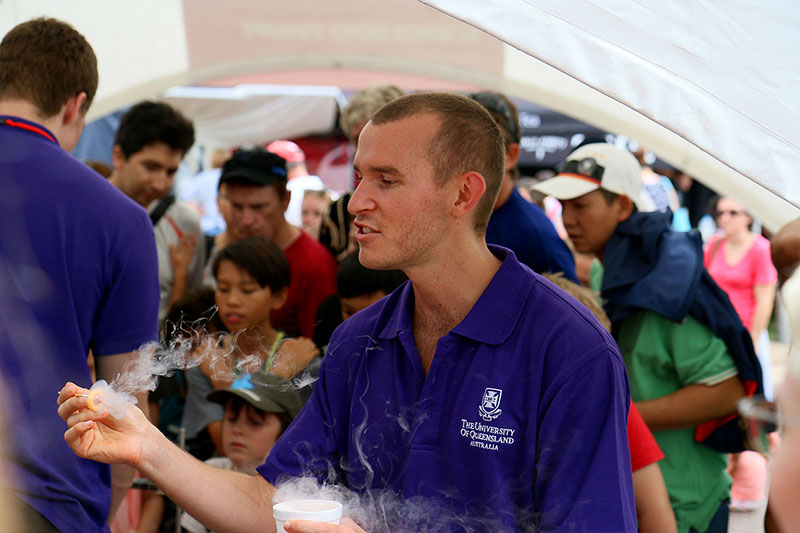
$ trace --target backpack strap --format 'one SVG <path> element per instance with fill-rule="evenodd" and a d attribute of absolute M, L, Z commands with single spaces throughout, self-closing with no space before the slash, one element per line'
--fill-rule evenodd
<path fill-rule="evenodd" d="M 160 200 L 153 211 L 150 214 L 150 219 L 154 227 L 157 224 L 169 208 L 175 201 L 175 195 L 169 194 Z"/>

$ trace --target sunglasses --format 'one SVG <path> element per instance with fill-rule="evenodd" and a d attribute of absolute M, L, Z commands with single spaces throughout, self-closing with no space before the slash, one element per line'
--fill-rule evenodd
<path fill-rule="evenodd" d="M 519 142 L 521 138 L 515 117 L 505 100 L 500 96 L 496 94 L 487 92 L 471 93 L 469 97 L 491 112 L 498 114 L 503 117 L 508 127 L 509 132 L 513 142 Z"/>
<path fill-rule="evenodd" d="M 723 215 L 727 215 L 733 217 L 739 216 L 745 214 L 744 211 L 732 210 L 722 210 L 720 211 L 716 211 L 715 214 L 715 218 L 719 218 L 723 216 Z"/>
<path fill-rule="evenodd" d="M 599 186 L 601 183 L 605 168 L 601 165 L 600 166 L 594 158 L 586 158 L 579 160 L 569 160 L 564 163 L 559 170 L 559 174 L 568 174 L 591 181 Z"/>

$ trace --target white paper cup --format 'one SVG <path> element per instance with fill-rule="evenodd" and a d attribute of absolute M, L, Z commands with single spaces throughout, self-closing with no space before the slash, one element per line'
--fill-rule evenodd
<path fill-rule="evenodd" d="M 309 499 L 297 500 L 278 503 L 273 506 L 273 515 L 276 521 L 277 529 L 277 533 L 285 533 L 283 523 L 290 520 L 308 520 L 328 523 L 333 524 L 338 524 L 342 515 L 342 507 L 341 503 L 331 500 Z"/>

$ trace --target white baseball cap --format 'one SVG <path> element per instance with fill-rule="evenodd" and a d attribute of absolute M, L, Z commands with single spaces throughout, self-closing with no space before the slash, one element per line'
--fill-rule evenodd
<path fill-rule="evenodd" d="M 570 154 L 557 175 L 534 186 L 535 190 L 560 200 L 567 200 L 579 197 L 598 189 L 603 189 L 613 193 L 627 196 L 635 202 L 639 210 L 648 211 L 652 210 L 652 202 L 646 197 L 641 176 L 641 168 L 633 153 L 608 143 L 594 143 L 581 146 Z"/>

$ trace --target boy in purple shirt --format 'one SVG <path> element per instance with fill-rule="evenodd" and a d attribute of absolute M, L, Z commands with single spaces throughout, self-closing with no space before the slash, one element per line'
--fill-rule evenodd
<path fill-rule="evenodd" d="M 402 269 L 411 280 L 389 296 L 354 316 L 334 332 L 312 397 L 259 470 L 263 477 L 247 479 L 208 469 L 174 449 L 132 409 L 122 422 L 99 417 L 87 410 L 79 388 L 69 383 L 59 396 L 59 411 L 70 427 L 64 436 L 79 456 L 136 465 L 178 503 L 211 529 L 251 531 L 272 524 L 270 502 L 280 480 L 309 474 L 376 497 L 387 490 L 424 505 L 424 522 L 404 518 L 381 525 L 391 531 L 437 530 L 636 531 L 636 524 L 626 432 L 629 397 L 624 365 L 612 340 L 584 307 L 524 266 L 507 249 L 486 247 L 484 234 L 504 171 L 503 143 L 495 122 L 481 106 L 463 96 L 430 93 L 405 96 L 381 108 L 361 133 L 355 167 L 361 181 L 347 207 L 355 217 L 361 264 L 371 269 Z M 297 520 L 283 525 L 287 531 L 360 531 L 351 520 L 338 526 Z"/>

